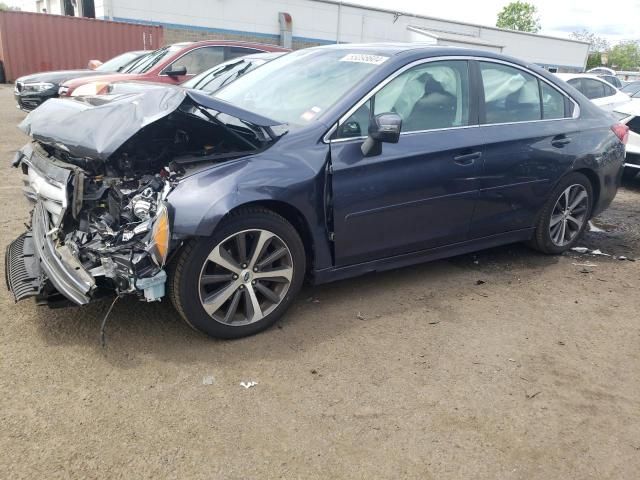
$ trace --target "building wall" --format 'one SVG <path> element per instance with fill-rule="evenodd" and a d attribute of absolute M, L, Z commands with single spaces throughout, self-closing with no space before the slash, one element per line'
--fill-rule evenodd
<path fill-rule="evenodd" d="M 403 13 L 397 13 L 325 0 L 190 0 L 186 1 L 164 0 L 94 0 L 96 17 L 129 22 L 160 24 L 165 27 L 165 42 L 171 42 L 215 38 L 257 41 L 265 43 L 280 43 L 278 12 L 288 12 L 293 18 L 293 47 L 298 48 L 338 42 L 365 42 L 416 41 L 416 36 L 406 28 L 413 26 L 444 34 L 464 35 L 469 38 L 469 44 L 465 41 L 464 46 L 472 46 L 474 42 L 500 45 L 503 53 L 546 66 L 553 66 L 565 71 L 582 70 L 586 64 L 588 45 L 580 42 L 522 33 Z M 62 0 L 41 0 L 50 6 L 49 13 L 58 13 Z M 438 41 L 439 44 L 455 44 L 454 42 Z M 497 49 L 479 46 L 492 51 Z"/>
<path fill-rule="evenodd" d="M 293 48 L 339 42 L 365 42 L 412 41 L 416 37 L 407 30 L 407 26 L 415 26 L 439 32 L 468 36 L 471 45 L 476 41 L 501 45 L 503 53 L 546 66 L 555 66 L 563 70 L 581 70 L 586 63 L 588 46 L 584 43 L 535 35 L 530 35 L 498 29 L 406 14 L 398 14 L 346 4 L 313 0 L 191 0 L 187 2 L 177 2 L 173 0 L 97 0 L 96 5 L 96 15 L 123 21 L 142 21 L 162 24 L 165 28 L 165 41 L 169 42 L 210 38 L 220 38 L 257 41 L 268 43 L 279 43 L 278 12 L 288 12 L 293 18 Z"/>

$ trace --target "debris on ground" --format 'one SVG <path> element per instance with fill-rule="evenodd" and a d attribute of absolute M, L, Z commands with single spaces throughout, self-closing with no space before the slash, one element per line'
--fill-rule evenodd
<path fill-rule="evenodd" d="M 240 382 L 240 385 L 246 389 L 248 389 L 256 386 L 258 383 L 254 381 L 250 381 L 246 382 L 242 381 L 244 382 Z"/>
<path fill-rule="evenodd" d="M 600 249 L 596 249 L 592 250 L 588 248 L 584 247 L 572 247 L 571 250 L 581 254 L 587 254 L 599 256 L 605 256 L 609 257 L 613 256 L 611 254 L 603 253 Z"/>
<path fill-rule="evenodd" d="M 202 382 L 203 385 L 213 385 L 215 380 L 214 377 L 215 376 L 210 375 L 208 376 L 204 376 Z"/>
<path fill-rule="evenodd" d="M 606 230 L 602 229 L 598 227 L 591 221 L 588 222 L 590 232 L 599 233 L 606 233 Z"/>
<path fill-rule="evenodd" d="M 476 283 L 476 285 L 481 285 L 487 283 L 483 280 L 477 280 Z"/>
<path fill-rule="evenodd" d="M 440 323 L 440 321 L 430 321 L 432 322 L 427 322 L 431 325 L 436 325 Z"/>
<path fill-rule="evenodd" d="M 525 393 L 527 399 L 532 399 L 541 393 L 541 391 L 538 391 L 532 394 L 529 394 Z"/>
<path fill-rule="evenodd" d="M 366 320 L 366 318 L 360 313 L 362 312 L 358 312 L 356 316 L 357 319 L 362 320 Z"/>

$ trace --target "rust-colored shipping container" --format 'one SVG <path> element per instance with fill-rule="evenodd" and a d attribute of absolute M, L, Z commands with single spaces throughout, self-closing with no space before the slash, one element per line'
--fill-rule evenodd
<path fill-rule="evenodd" d="M 163 27 L 57 15 L 24 12 L 2 11 L 0 15 L 0 59 L 3 63 L 6 81 L 11 82 L 21 76 L 42 71 L 87 68 L 88 61 L 92 59 L 106 60 L 126 51 L 147 49 L 152 50 L 163 45 Z"/>

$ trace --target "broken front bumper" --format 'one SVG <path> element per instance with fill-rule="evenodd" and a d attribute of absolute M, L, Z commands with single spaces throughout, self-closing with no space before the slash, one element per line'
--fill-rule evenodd
<path fill-rule="evenodd" d="M 41 293 L 47 280 L 61 293 L 70 300 L 79 305 L 87 304 L 90 300 L 89 294 L 95 286 L 95 282 L 93 278 L 65 246 L 56 247 L 49 234 L 51 227 L 49 219 L 42 202 L 38 202 L 34 208 L 32 220 L 32 231 L 24 234 L 10 244 L 6 251 L 5 264 L 5 271 L 7 287 L 13 294 L 16 301 Z"/>

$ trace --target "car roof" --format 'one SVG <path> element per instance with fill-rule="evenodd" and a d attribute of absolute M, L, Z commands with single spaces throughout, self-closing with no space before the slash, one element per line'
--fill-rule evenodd
<path fill-rule="evenodd" d="M 599 76 L 594 74 L 586 73 L 556 73 L 555 75 L 562 79 L 566 81 L 576 78 L 587 78 L 594 79 L 601 82 L 608 83 Z"/>
<path fill-rule="evenodd" d="M 422 42 L 387 42 L 383 43 L 354 43 L 334 44 L 307 48 L 308 50 L 339 49 L 352 52 L 356 50 L 363 53 L 375 55 L 404 56 L 420 57 L 424 58 L 446 56 L 460 56 L 475 57 L 505 61 L 528 68 L 533 68 L 538 69 L 538 66 L 522 60 L 506 55 L 494 52 L 472 48 L 453 46 L 435 45 Z"/>
<path fill-rule="evenodd" d="M 243 41 L 231 40 L 222 40 L 210 39 L 212 40 L 207 40 L 187 42 L 178 42 L 172 44 L 169 46 L 185 48 L 193 48 L 212 45 L 215 46 L 246 47 L 260 49 L 266 51 L 289 51 L 291 50 L 277 45 L 265 43 Z"/>
<path fill-rule="evenodd" d="M 460 47 L 434 45 L 432 44 L 420 42 L 385 42 L 383 43 L 349 43 L 335 44 L 312 47 L 310 49 L 325 49 L 334 50 L 338 49 L 349 50 L 358 50 L 371 53 L 376 52 L 384 52 L 391 55 L 403 53 L 407 51 L 420 51 L 426 54 L 433 54 L 444 51 L 452 53 L 459 53 L 468 54 L 471 52 L 476 52 L 483 56 L 493 56 L 492 52 L 483 51 Z"/>

